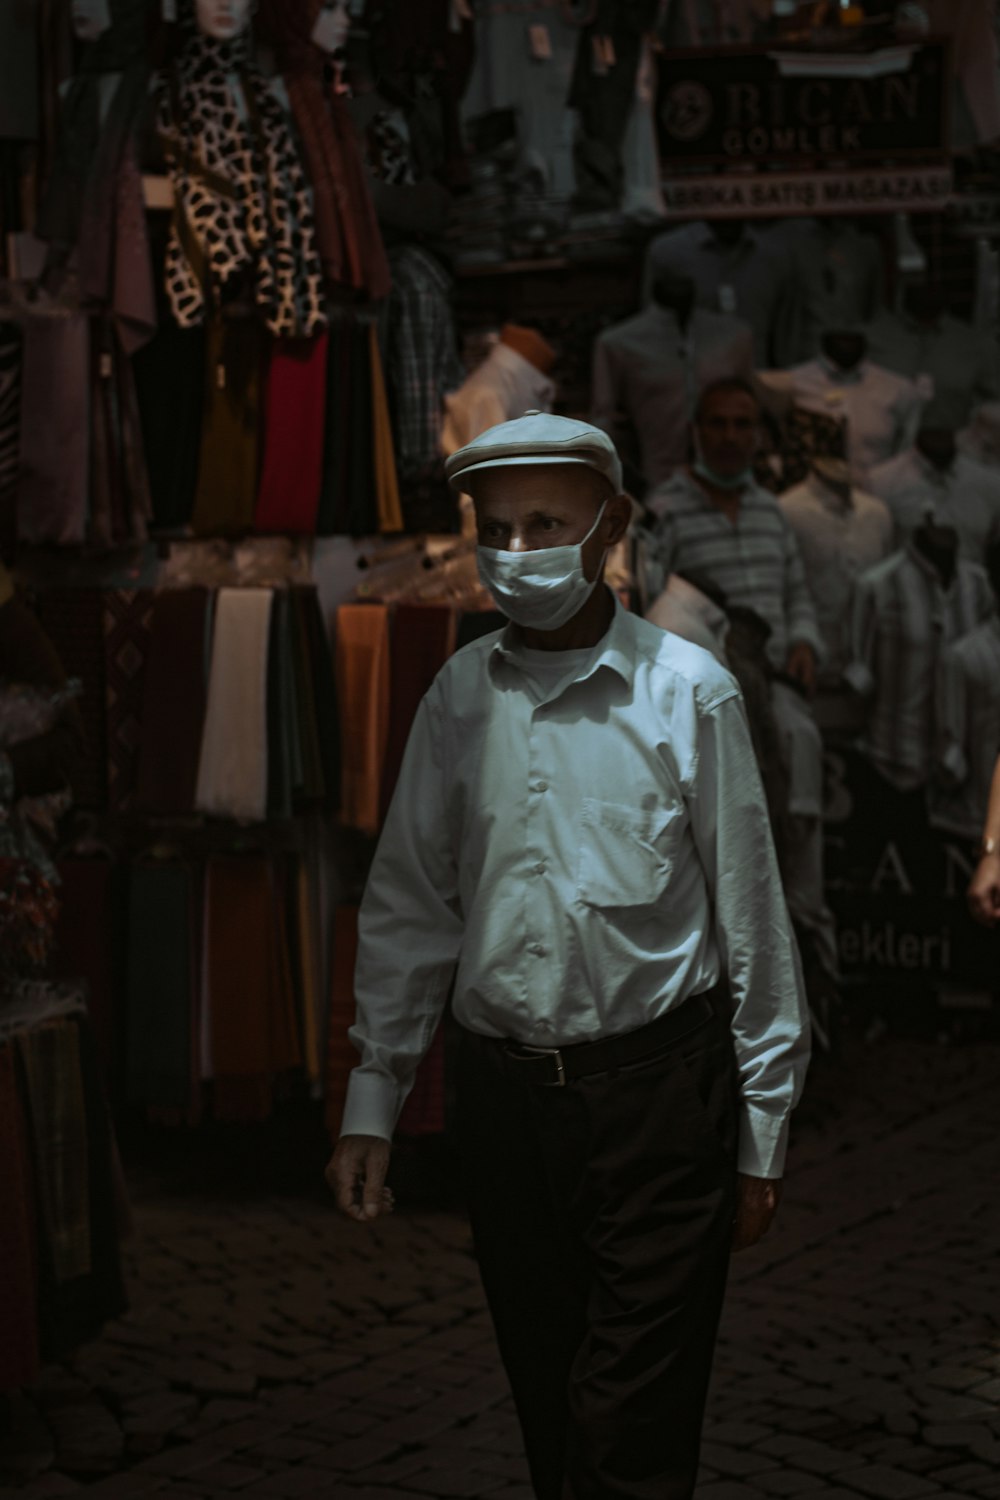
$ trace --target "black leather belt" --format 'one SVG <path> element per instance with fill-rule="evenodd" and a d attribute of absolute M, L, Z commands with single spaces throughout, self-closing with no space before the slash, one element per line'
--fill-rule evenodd
<path fill-rule="evenodd" d="M 692 996 L 679 1007 L 637 1030 L 589 1042 L 576 1043 L 558 1048 L 539 1047 L 508 1040 L 502 1043 L 503 1052 L 514 1064 L 523 1065 L 525 1079 L 546 1086 L 563 1086 L 580 1078 L 608 1071 L 643 1059 L 706 1024 L 715 1012 L 714 1000 L 723 988 L 717 985 L 715 989 Z"/>

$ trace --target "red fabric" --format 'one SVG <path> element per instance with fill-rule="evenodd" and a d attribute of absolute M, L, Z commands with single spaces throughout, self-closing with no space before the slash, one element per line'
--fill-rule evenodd
<path fill-rule="evenodd" d="M 420 702 L 437 674 L 454 651 L 457 628 L 456 613 L 450 605 L 441 603 L 397 605 L 391 625 L 390 664 L 390 718 L 388 742 L 384 763 L 381 797 L 382 817 L 386 813 L 397 781 L 409 733 Z"/>
<path fill-rule="evenodd" d="M 274 342 L 267 381 L 264 460 L 254 521 L 257 531 L 315 535 L 323 472 L 328 334 L 312 339 L 285 339 Z"/>
<path fill-rule="evenodd" d="M 11 1044 L 0 1045 L 0 1161 L 0 1393 L 34 1382 L 39 1372 L 37 1257 L 36 1229 L 33 1206 L 34 1182 L 25 1121 Z"/>

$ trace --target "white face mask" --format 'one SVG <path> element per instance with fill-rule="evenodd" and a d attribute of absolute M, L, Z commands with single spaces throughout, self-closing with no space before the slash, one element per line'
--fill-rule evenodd
<path fill-rule="evenodd" d="M 523 552 L 500 550 L 480 545 L 477 550 L 478 571 L 484 586 L 493 596 L 499 609 L 514 623 L 531 629 L 556 630 L 571 619 L 581 609 L 596 587 L 600 574 L 592 582 L 586 578 L 583 567 L 583 548 L 597 530 L 606 508 L 605 501 L 589 533 L 581 543 Z"/>

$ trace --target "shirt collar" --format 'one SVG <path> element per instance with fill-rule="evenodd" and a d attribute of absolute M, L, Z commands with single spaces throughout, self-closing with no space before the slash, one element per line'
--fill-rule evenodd
<path fill-rule="evenodd" d="M 817 362 L 830 381 L 839 385 L 856 384 L 860 383 L 866 370 L 867 361 L 863 359 L 851 369 L 847 370 L 836 364 L 824 353 L 820 353 Z"/>
<path fill-rule="evenodd" d="M 615 609 L 607 632 L 594 648 L 589 663 L 575 680 L 584 681 L 602 667 L 608 667 L 619 675 L 628 687 L 632 687 L 634 676 L 636 647 L 634 618 L 612 591 Z M 491 649 L 489 659 L 491 671 L 500 660 L 517 668 L 521 637 L 519 627 L 510 622 L 502 631 Z"/>

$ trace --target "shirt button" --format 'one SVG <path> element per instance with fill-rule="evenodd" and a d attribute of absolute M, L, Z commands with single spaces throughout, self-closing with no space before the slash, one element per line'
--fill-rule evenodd
<path fill-rule="evenodd" d="M 533 790 L 537 793 L 543 793 L 548 790 L 549 783 L 544 780 L 540 780 L 535 783 Z"/>
<path fill-rule="evenodd" d="M 535 1030 L 539 1033 L 547 1034 L 551 1033 L 553 1029 L 552 1025 L 549 1021 L 542 1019 L 535 1023 Z"/>
<path fill-rule="evenodd" d="M 528 950 L 533 956 L 544 957 L 548 950 L 541 944 L 536 943 L 529 945 Z"/>
<path fill-rule="evenodd" d="M 546 873 L 547 869 L 547 864 L 544 862 L 538 862 L 533 868 L 533 873 L 540 876 Z"/>

